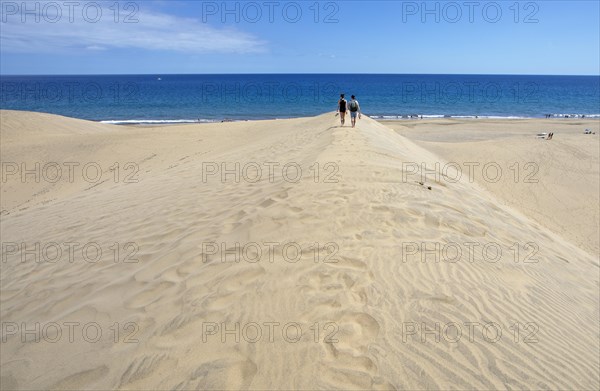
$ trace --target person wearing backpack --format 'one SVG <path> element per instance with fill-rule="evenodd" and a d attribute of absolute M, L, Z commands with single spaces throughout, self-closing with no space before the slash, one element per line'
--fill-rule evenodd
<path fill-rule="evenodd" d="M 351 114 L 352 128 L 354 128 L 356 124 L 356 121 L 357 115 L 360 120 L 361 118 L 361 113 L 360 106 L 354 95 L 351 95 L 351 100 L 349 104 L 350 114 Z"/>
<path fill-rule="evenodd" d="M 345 94 L 341 94 L 340 96 L 340 100 L 338 101 L 338 105 L 337 112 L 340 116 L 341 122 L 341 126 L 344 126 L 345 122 L 345 117 L 347 109 L 347 102 L 345 99 Z"/>

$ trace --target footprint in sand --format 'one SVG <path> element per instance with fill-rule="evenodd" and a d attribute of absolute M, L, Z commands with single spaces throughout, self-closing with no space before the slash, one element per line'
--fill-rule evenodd
<path fill-rule="evenodd" d="M 379 370 L 377 364 L 370 355 L 369 344 L 375 340 L 380 330 L 380 324 L 371 316 L 362 312 L 343 312 L 336 322 L 338 329 L 334 336 L 324 344 L 325 354 L 323 380 L 327 386 L 326 388 L 339 389 L 393 389 L 390 383 L 377 376 Z"/>

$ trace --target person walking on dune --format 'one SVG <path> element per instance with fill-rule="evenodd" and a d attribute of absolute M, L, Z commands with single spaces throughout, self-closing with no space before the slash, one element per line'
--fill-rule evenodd
<path fill-rule="evenodd" d="M 349 104 L 350 114 L 351 116 L 352 128 L 354 128 L 356 124 L 357 117 L 358 115 L 358 119 L 361 119 L 361 111 L 360 106 L 354 95 L 351 95 L 351 100 Z"/>
<path fill-rule="evenodd" d="M 338 105 L 337 112 L 340 116 L 341 124 L 341 126 L 344 126 L 345 122 L 345 118 L 347 109 L 347 102 L 345 99 L 345 94 L 341 94 L 340 96 L 340 100 L 338 101 Z"/>

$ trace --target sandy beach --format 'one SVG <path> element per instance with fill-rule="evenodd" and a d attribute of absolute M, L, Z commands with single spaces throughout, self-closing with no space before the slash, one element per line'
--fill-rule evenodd
<path fill-rule="evenodd" d="M 463 120 L 449 119 L 379 123 L 364 116 L 355 129 L 340 126 L 333 112 L 308 118 L 140 128 L 109 125 L 46 114 L 1 110 L 0 115 L 2 169 L 1 216 L 2 247 L 0 313 L 2 328 L 0 379 L 2 389 L 123 390 L 296 389 L 599 389 L 599 272 L 599 124 L 596 120 Z M 534 138 L 537 133 L 554 131 L 551 142 Z M 583 135 L 585 127 L 597 134 Z"/>
<path fill-rule="evenodd" d="M 599 217 L 600 163 L 599 121 L 582 119 L 560 120 L 529 119 L 519 120 L 495 120 L 491 119 L 463 120 L 444 119 L 424 121 L 388 121 L 383 123 L 423 147 L 441 157 L 440 167 L 459 167 L 462 174 L 470 181 L 477 183 L 497 197 L 500 202 L 516 209 L 596 256 L 600 253 Z M 547 142 L 534 136 L 540 133 L 554 133 L 553 139 Z M 584 135 L 586 128 L 596 134 Z"/>

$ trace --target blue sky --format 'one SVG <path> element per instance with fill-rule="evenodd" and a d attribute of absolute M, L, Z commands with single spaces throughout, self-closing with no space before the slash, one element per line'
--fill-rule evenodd
<path fill-rule="evenodd" d="M 194 73 L 430 73 L 499 74 L 580 74 L 596 75 L 600 73 L 600 9 L 598 1 L 520 1 L 283 1 L 269 0 L 228 2 L 216 1 L 118 1 L 118 13 L 115 1 L 99 2 L 78 1 L 79 5 L 70 5 L 64 1 L 28 1 L 24 10 L 23 1 L 0 1 L 0 74 L 143 74 Z"/>

